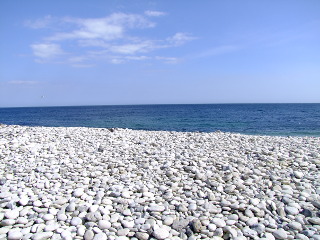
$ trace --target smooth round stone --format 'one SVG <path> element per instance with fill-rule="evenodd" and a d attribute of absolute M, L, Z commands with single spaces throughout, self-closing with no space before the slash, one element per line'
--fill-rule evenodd
<path fill-rule="evenodd" d="M 302 231 L 303 227 L 302 229 L 302 224 L 296 221 L 292 221 L 294 222 L 290 222 L 288 225 L 288 227 L 289 227 L 294 230 Z"/>
<path fill-rule="evenodd" d="M 124 220 L 123 219 L 122 224 L 125 228 L 133 228 L 135 224 L 134 221 L 128 221 Z"/>
<path fill-rule="evenodd" d="M 107 229 L 111 228 L 111 224 L 110 221 L 106 220 L 99 220 L 98 225 L 98 226 L 101 230 L 106 229 Z"/>
<path fill-rule="evenodd" d="M 66 211 L 68 212 L 72 212 L 76 210 L 76 204 L 73 202 L 72 202 L 66 207 Z"/>
<path fill-rule="evenodd" d="M 126 209 L 121 213 L 125 216 L 131 216 L 132 214 L 130 209 Z"/>
<path fill-rule="evenodd" d="M 93 239 L 94 240 L 107 240 L 107 235 L 103 232 L 101 232 L 97 234 L 96 233 Z"/>
<path fill-rule="evenodd" d="M 257 217 L 253 217 L 249 219 L 248 220 L 246 223 L 246 225 L 251 226 L 258 224 L 258 218 Z"/>
<path fill-rule="evenodd" d="M 131 196 L 130 192 L 129 191 L 125 191 L 121 193 L 121 196 L 124 198 L 130 198 Z"/>
<path fill-rule="evenodd" d="M 284 229 L 280 228 L 281 229 L 278 229 L 272 233 L 276 239 L 287 239 L 288 237 L 287 233 Z"/>
<path fill-rule="evenodd" d="M 63 230 L 60 235 L 61 235 L 61 237 L 65 239 L 66 238 L 68 238 L 72 236 L 72 233 L 68 230 Z"/>
<path fill-rule="evenodd" d="M 19 216 L 19 210 L 15 209 L 17 210 L 14 210 L 6 211 L 4 215 L 7 219 L 17 219 Z"/>
<path fill-rule="evenodd" d="M 129 240 L 129 238 L 125 236 L 119 236 L 114 239 L 116 240 Z"/>
<path fill-rule="evenodd" d="M 299 210 L 295 207 L 290 206 L 286 206 L 285 208 L 285 212 L 290 215 L 295 215 L 299 214 Z"/>
<path fill-rule="evenodd" d="M 68 219 L 67 215 L 63 214 L 58 214 L 57 216 L 57 220 L 60 221 L 66 221 Z"/>
<path fill-rule="evenodd" d="M 26 206 L 27 205 L 29 201 L 29 197 L 28 197 L 24 195 L 25 196 L 21 196 L 21 198 L 19 200 L 19 204 L 22 206 Z"/>
<path fill-rule="evenodd" d="M 309 218 L 308 220 L 311 224 L 316 225 L 320 225 L 320 218 L 318 217 L 312 217 L 314 218 Z"/>
<path fill-rule="evenodd" d="M 77 231 L 77 235 L 83 237 L 85 233 L 86 230 L 85 226 L 78 226 Z"/>
<path fill-rule="evenodd" d="M 28 223 L 28 219 L 24 217 L 19 217 L 16 221 L 17 224 L 27 224 Z"/>
<path fill-rule="evenodd" d="M 9 231 L 8 234 L 8 240 L 18 240 L 22 238 L 23 236 L 23 235 L 20 230 L 21 229 L 13 229 Z"/>
<path fill-rule="evenodd" d="M 250 203 L 255 206 L 256 206 L 260 203 L 260 199 L 254 198 L 252 199 L 250 199 Z"/>
<path fill-rule="evenodd" d="M 43 220 L 47 221 L 52 220 L 54 219 L 54 215 L 52 214 L 46 214 L 43 216 Z"/>
<path fill-rule="evenodd" d="M 127 236 L 130 231 L 128 228 L 123 228 L 125 229 L 120 229 L 117 231 L 117 235 L 120 236 Z"/>
<path fill-rule="evenodd" d="M 0 227 L 0 235 L 2 234 L 6 234 L 13 228 L 11 228 L 7 226 L 3 226 L 5 227 Z"/>
<path fill-rule="evenodd" d="M 84 236 L 84 240 L 92 240 L 94 237 L 94 232 L 91 230 L 87 230 L 84 235 L 83 238 Z"/>
<path fill-rule="evenodd" d="M 163 221 L 163 225 L 164 224 L 169 226 L 173 224 L 174 218 L 169 216 L 167 217 L 165 217 Z"/>
<path fill-rule="evenodd" d="M 214 224 L 210 223 L 207 227 L 210 232 L 214 232 L 216 229 L 218 227 Z"/>
<path fill-rule="evenodd" d="M 142 196 L 148 198 L 153 198 L 154 196 L 155 195 L 151 192 L 143 192 Z"/>
<path fill-rule="evenodd" d="M 49 239 L 53 234 L 53 232 L 40 232 L 35 234 L 30 238 L 33 240 L 42 240 Z"/>
<path fill-rule="evenodd" d="M 42 202 L 39 200 L 37 200 L 33 202 L 33 206 L 37 207 L 41 207 L 42 206 Z"/>
<path fill-rule="evenodd" d="M 158 228 L 154 230 L 153 235 L 156 239 L 161 239 L 159 240 L 163 239 L 168 238 L 170 234 L 166 229 L 162 228 Z"/>
<path fill-rule="evenodd" d="M 138 239 L 141 240 L 148 240 L 149 238 L 149 234 L 144 232 L 136 232 L 134 236 Z"/>
<path fill-rule="evenodd" d="M 190 204 L 189 203 L 188 210 L 193 211 L 195 211 L 197 209 L 197 205 L 195 204 Z"/>
<path fill-rule="evenodd" d="M 217 226 L 217 227 L 222 228 L 226 226 L 226 222 L 222 219 L 218 218 L 213 218 L 212 217 L 211 222 Z"/>
<path fill-rule="evenodd" d="M 304 175 L 302 172 L 298 171 L 294 171 L 293 173 L 296 178 L 301 179 Z"/>
<path fill-rule="evenodd" d="M 73 217 L 71 221 L 71 225 L 73 226 L 77 226 L 82 224 L 82 219 L 78 217 Z"/>
<path fill-rule="evenodd" d="M 81 197 L 84 193 L 84 188 L 78 188 L 74 190 L 73 195 L 75 197 Z"/>
<path fill-rule="evenodd" d="M 5 219 L 1 221 L 0 225 L 3 226 L 10 226 L 14 225 L 16 221 L 13 219 Z"/>
<path fill-rule="evenodd" d="M 149 207 L 149 211 L 156 212 L 161 212 L 165 211 L 165 207 L 161 205 L 158 205 L 154 204 Z"/>

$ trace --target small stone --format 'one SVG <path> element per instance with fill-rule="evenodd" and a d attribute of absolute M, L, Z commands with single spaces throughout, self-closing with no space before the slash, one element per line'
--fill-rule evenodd
<path fill-rule="evenodd" d="M 181 220 L 175 219 L 177 220 L 174 220 L 172 225 L 170 226 L 174 229 L 179 232 L 180 231 L 186 227 L 187 225 L 188 227 L 189 221 L 186 219 L 179 219 Z"/>
<path fill-rule="evenodd" d="M 20 230 L 21 229 L 13 229 L 9 231 L 8 234 L 8 240 L 18 240 L 22 238 L 23 236 L 23 235 Z"/>
<path fill-rule="evenodd" d="M 94 238 L 94 234 L 92 230 L 87 230 L 84 235 L 84 239 L 87 240 L 92 240 Z"/>
<path fill-rule="evenodd" d="M 71 225 L 73 226 L 77 226 L 82 224 L 82 219 L 78 217 L 73 217 L 71 221 Z"/>
<path fill-rule="evenodd" d="M 105 220 L 99 220 L 98 225 L 98 226 L 101 230 L 106 229 L 112 228 L 111 227 L 111 223 L 109 221 Z"/>
<path fill-rule="evenodd" d="M 0 226 L 10 226 L 14 225 L 16 221 L 13 219 L 5 219 L 1 221 Z"/>
<path fill-rule="evenodd" d="M 19 211 L 15 209 L 15 210 L 6 211 L 4 215 L 7 219 L 17 219 L 19 216 Z"/>
<path fill-rule="evenodd" d="M 222 228 L 226 226 L 226 222 L 222 219 L 218 218 L 214 218 L 210 221 L 212 221 L 212 223 L 214 223 L 217 227 Z"/>
<path fill-rule="evenodd" d="M 75 197 L 81 197 L 84 193 L 84 189 L 82 188 L 78 188 L 74 190 L 73 195 Z"/>
<path fill-rule="evenodd" d="M 54 215 L 52 214 L 45 214 L 42 219 L 46 221 L 53 220 L 54 219 Z"/>
<path fill-rule="evenodd" d="M 27 205 L 29 201 L 29 197 L 28 197 L 24 195 L 25 196 L 22 196 L 19 200 L 19 204 L 22 206 L 26 206 Z"/>
<path fill-rule="evenodd" d="M 131 216 L 132 214 L 130 210 L 131 209 L 125 209 L 122 214 L 125 216 Z"/>
<path fill-rule="evenodd" d="M 214 224 L 210 223 L 207 227 L 209 228 L 207 229 L 211 232 L 214 232 L 216 230 L 217 226 Z"/>
<path fill-rule="evenodd" d="M 162 228 L 158 228 L 154 230 L 153 235 L 156 239 L 164 239 L 168 238 L 170 234 L 166 229 Z"/>
<path fill-rule="evenodd" d="M 313 205 L 315 207 L 319 209 L 320 209 L 320 201 L 311 201 L 311 202 Z"/>
<path fill-rule="evenodd" d="M 201 232 L 202 228 L 202 224 L 200 220 L 198 219 L 194 219 L 191 223 L 191 225 L 193 232 L 197 233 Z"/>
<path fill-rule="evenodd" d="M 293 173 L 296 178 L 301 179 L 304 175 L 302 172 L 298 171 L 294 171 Z"/>
<path fill-rule="evenodd" d="M 66 211 L 69 212 L 74 212 L 76 210 L 76 206 L 74 202 L 72 202 L 66 207 Z"/>
<path fill-rule="evenodd" d="M 130 198 L 131 196 L 130 192 L 128 191 L 123 191 L 121 194 L 122 197 L 125 198 Z"/>
<path fill-rule="evenodd" d="M 169 226 L 172 225 L 172 224 L 174 220 L 174 218 L 169 216 L 168 216 L 164 218 L 163 223 L 164 224 Z"/>
<path fill-rule="evenodd" d="M 53 232 L 40 232 L 35 234 L 30 238 L 33 240 L 45 240 L 51 238 L 51 237 L 53 234 Z"/>
<path fill-rule="evenodd" d="M 312 224 L 316 225 L 320 225 L 320 218 L 318 217 L 312 217 L 314 218 L 309 218 L 308 221 Z"/>
<path fill-rule="evenodd" d="M 287 206 L 285 208 L 285 212 L 290 215 L 295 215 L 299 214 L 299 210 L 295 207 Z"/>
<path fill-rule="evenodd" d="M 140 232 L 136 232 L 135 235 L 135 237 L 139 239 L 140 240 L 148 240 L 149 238 L 149 234 L 148 233 Z"/>
<path fill-rule="evenodd" d="M 292 221 L 294 222 L 290 222 L 288 225 L 288 227 L 289 227 L 294 230 L 302 231 L 303 230 L 302 225 L 302 224 L 296 221 Z"/>
<path fill-rule="evenodd" d="M 127 236 L 130 231 L 128 228 L 123 228 L 125 229 L 120 229 L 117 231 L 117 235 L 120 236 Z"/>
<path fill-rule="evenodd" d="M 68 217 L 66 216 L 68 215 L 62 214 L 58 214 L 57 216 L 57 220 L 60 221 L 66 221 Z"/>
<path fill-rule="evenodd" d="M 96 234 L 93 239 L 94 240 L 107 240 L 107 235 L 103 232 L 99 232 L 101 233 Z"/>
<path fill-rule="evenodd" d="M 161 212 L 165 211 L 165 207 L 161 205 L 154 205 L 156 204 L 152 205 L 149 207 L 149 211 L 156 212 Z"/>
<path fill-rule="evenodd" d="M 278 229 L 277 230 L 273 232 L 274 237 L 277 239 L 287 239 L 288 237 L 287 233 L 284 229 L 280 228 Z"/>

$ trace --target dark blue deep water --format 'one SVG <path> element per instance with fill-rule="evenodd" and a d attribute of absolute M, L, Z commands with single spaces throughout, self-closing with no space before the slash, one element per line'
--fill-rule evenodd
<path fill-rule="evenodd" d="M 41 107 L 19 108 L 0 108 L 0 123 L 12 125 L 41 126 L 87 127 L 110 128 L 126 128 L 147 130 L 192 131 L 211 132 L 219 130 L 226 132 L 234 132 L 248 134 L 294 136 L 320 136 L 320 104 L 197 104 L 193 105 L 137 105 L 115 106 L 84 106 L 62 107 Z"/>

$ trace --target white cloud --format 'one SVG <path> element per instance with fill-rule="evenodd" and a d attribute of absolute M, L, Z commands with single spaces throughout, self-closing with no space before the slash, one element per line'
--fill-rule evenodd
<path fill-rule="evenodd" d="M 149 11 L 145 11 L 145 15 L 152 17 L 154 17 L 163 16 L 167 14 L 164 12 L 157 11 L 153 11 L 147 10 Z"/>
<path fill-rule="evenodd" d="M 133 54 L 141 52 L 147 52 L 152 49 L 154 48 L 153 43 L 151 42 L 141 42 L 139 43 L 135 43 L 120 45 L 115 45 L 110 47 L 110 51 L 115 53 L 124 54 Z"/>
<path fill-rule="evenodd" d="M 11 81 L 7 82 L 10 84 L 19 85 L 33 85 L 39 83 L 36 81 L 20 81 L 22 80 L 18 81 L 20 80 L 14 80 L 16 81 Z"/>
<path fill-rule="evenodd" d="M 113 40 L 117 39 L 122 38 L 124 33 L 126 29 L 137 28 L 147 28 L 152 27 L 155 25 L 140 15 L 130 14 L 116 13 L 104 18 L 77 19 L 71 18 L 64 18 L 65 23 L 75 24 L 78 27 L 74 31 L 68 32 L 57 33 L 46 40 L 53 41 L 60 41 L 68 39 L 94 39 Z"/>
<path fill-rule="evenodd" d="M 41 44 L 35 44 L 31 45 L 31 47 L 35 56 L 42 59 L 49 59 L 54 58 L 65 53 L 63 51 L 60 46 L 61 45 L 50 43 L 43 43 Z"/>
<path fill-rule="evenodd" d="M 159 56 L 155 57 L 156 60 L 160 60 L 166 63 L 171 64 L 177 64 L 180 60 L 179 58 L 171 57 L 164 57 Z"/>
<path fill-rule="evenodd" d="M 48 27 L 50 23 L 51 24 L 53 22 L 53 18 L 49 15 L 48 15 L 43 18 L 38 19 L 34 20 L 29 20 L 25 21 L 25 25 L 28 27 L 35 29 L 39 29 Z"/>
<path fill-rule="evenodd" d="M 209 49 L 208 49 L 205 51 L 200 53 L 193 57 L 199 58 L 206 57 L 208 57 L 215 56 L 232 52 L 236 51 L 240 49 L 240 47 L 235 45 L 224 45 L 216 47 Z"/>
<path fill-rule="evenodd" d="M 50 28 L 55 31 L 50 35 L 44 38 L 42 42 L 30 45 L 34 54 L 39 62 L 49 62 L 51 59 L 56 61 L 59 56 L 59 63 L 64 63 L 79 67 L 83 67 L 92 66 L 92 62 L 97 62 L 98 60 L 106 59 L 110 62 L 116 64 L 131 61 L 144 60 L 148 59 L 161 60 L 167 62 L 177 62 L 176 58 L 141 56 L 141 54 L 150 54 L 157 49 L 171 48 L 183 45 L 185 43 L 194 39 L 190 34 L 179 32 L 172 37 L 161 39 L 152 39 L 137 35 L 143 29 L 152 28 L 156 26 L 154 22 L 150 21 L 147 17 L 152 17 L 165 15 L 165 12 L 151 11 L 146 11 L 144 15 L 119 13 L 115 13 L 102 18 L 65 18 L 55 19 L 55 23 L 59 23 L 53 28 Z M 45 26 L 45 21 L 37 20 L 29 23 L 29 27 L 38 28 Z M 52 17 L 48 16 L 46 21 L 51 21 Z"/>
<path fill-rule="evenodd" d="M 192 35 L 185 33 L 180 32 L 176 33 L 173 37 L 168 38 L 168 41 L 172 43 L 172 44 L 177 46 L 180 45 L 181 45 L 189 41 L 196 39 L 195 37 L 191 36 Z"/>

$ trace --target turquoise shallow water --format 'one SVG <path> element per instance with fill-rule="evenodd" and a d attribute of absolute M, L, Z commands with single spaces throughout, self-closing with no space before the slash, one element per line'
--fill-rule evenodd
<path fill-rule="evenodd" d="M 41 107 L 19 108 L 0 108 L 0 123 L 8 124 L 32 126 L 50 126 L 79 127 L 128 128 L 142 130 L 190 131 L 214 132 L 218 130 L 226 132 L 234 132 L 248 134 L 266 135 L 295 136 L 320 136 L 320 104 L 196 104 L 192 105 L 137 105 L 115 106 L 84 106 L 62 107 Z"/>

